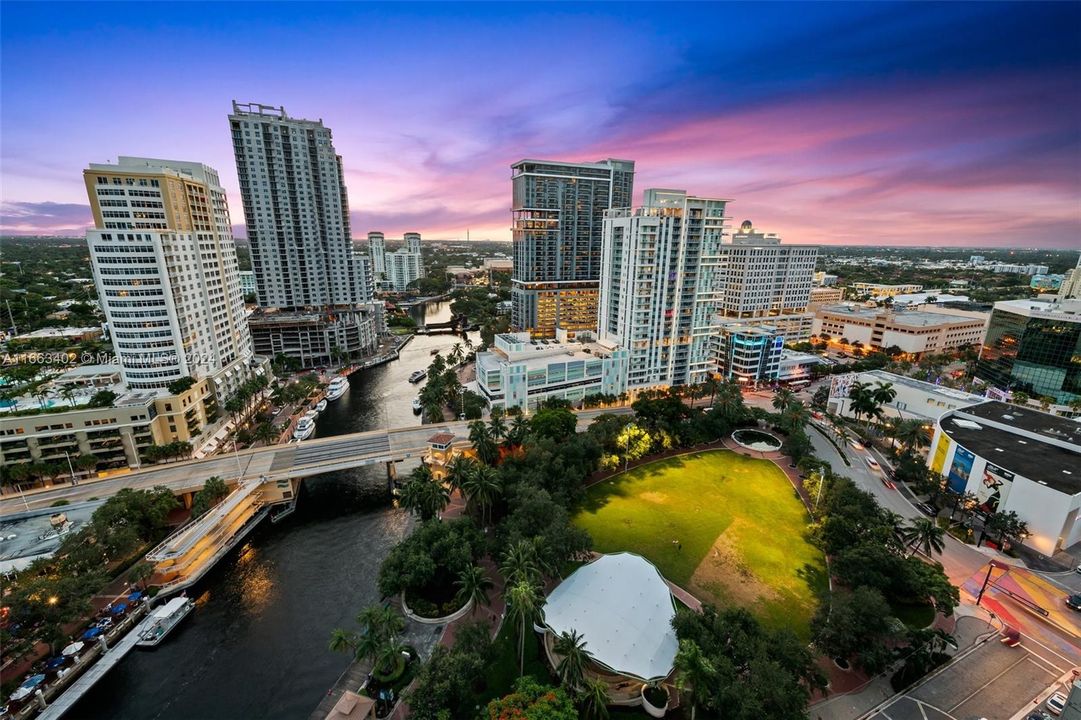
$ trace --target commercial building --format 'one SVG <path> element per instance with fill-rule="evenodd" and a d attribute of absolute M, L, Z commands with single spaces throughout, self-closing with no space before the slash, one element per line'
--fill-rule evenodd
<path fill-rule="evenodd" d="M 811 287 L 809 294 L 808 306 L 812 308 L 823 305 L 830 305 L 842 303 L 844 299 L 844 292 L 843 288 L 835 287 Z"/>
<path fill-rule="evenodd" d="M 814 285 L 818 287 L 827 287 L 836 285 L 839 278 L 837 275 L 829 274 L 823 271 L 819 271 L 814 273 L 813 277 Z"/>
<path fill-rule="evenodd" d="M 944 413 L 985 401 L 985 397 L 879 370 L 832 376 L 828 404 L 829 411 L 845 417 L 856 418 L 851 409 L 849 394 L 854 381 L 873 387 L 882 384 L 889 385 L 896 394 L 892 401 L 881 406 L 882 418 L 919 419 L 931 425 Z"/>
<path fill-rule="evenodd" d="M 526 159 L 512 165 L 512 227 L 513 249 L 512 294 L 513 303 L 512 326 L 517 330 L 530 332 L 534 337 L 555 337 L 556 330 L 596 332 L 598 320 L 598 286 L 601 276 L 604 214 L 608 209 L 629 207 L 632 203 L 634 162 L 610 159 L 593 163 L 572 163 Z"/>
<path fill-rule="evenodd" d="M 229 118 L 260 309 L 250 322 L 254 345 L 291 355 L 308 366 L 331 363 L 334 352 L 356 353 L 372 351 L 374 343 L 355 345 L 376 337 L 383 327 L 359 327 L 371 322 L 380 314 L 366 302 L 371 296 L 359 254 L 353 251 L 348 202 L 341 157 L 335 153 L 331 131 L 322 122 L 289 117 L 284 108 L 257 104 L 234 103 Z"/>
<path fill-rule="evenodd" d="M 718 324 L 716 333 L 711 337 L 711 353 L 719 374 L 726 378 L 746 383 L 773 382 L 778 380 L 781 357 L 783 352 L 784 338 L 774 327 L 750 323 L 729 322 Z"/>
<path fill-rule="evenodd" d="M 251 372 L 252 353 L 226 196 L 214 169 L 199 163 L 120 156 L 117 164 L 92 164 L 83 173 L 96 228 L 87 231 L 90 259 L 99 298 L 110 328 L 112 342 L 123 369 L 124 385 L 133 390 L 162 390 L 183 377 L 212 378 L 217 399 L 224 400 Z"/>
<path fill-rule="evenodd" d="M 600 287 L 600 341 L 626 349 L 629 353 L 628 385 L 632 388 L 681 385 L 700 382 L 713 367 L 709 342 L 724 295 L 721 254 L 724 236 L 726 200 L 694 197 L 681 190 L 650 189 L 645 191 L 643 207 L 607 211 L 604 222 L 603 264 Z"/>
<path fill-rule="evenodd" d="M 1062 404 L 1081 398 L 1081 301 L 1043 302 L 1031 300 L 1012 300 L 995 303 L 975 373 L 977 377 L 1002 390 L 1022 391 L 1034 398 L 1049 397 Z"/>
<path fill-rule="evenodd" d="M 627 351 L 596 342 L 585 343 L 570 341 L 566 332 L 561 331 L 559 341 L 531 339 L 528 332 L 496 334 L 492 351 L 477 353 L 476 372 L 478 389 L 492 407 L 534 409 L 547 398 L 563 398 L 575 403 L 592 394 L 618 395 L 627 390 Z"/>
<path fill-rule="evenodd" d="M 45 328 L 7 338 L 8 342 L 21 343 L 56 340 L 74 343 L 96 340 L 103 337 L 103 329 L 99 325 L 89 327 L 51 327 Z"/>
<path fill-rule="evenodd" d="M 973 493 L 983 512 L 1014 512 L 1026 523 L 1031 534 L 1024 542 L 1047 556 L 1081 542 L 1081 424 L 1031 409 L 994 401 L 985 402 L 945 413 L 937 420 L 928 466 L 935 472 L 946 476 L 948 489 L 955 493 Z"/>
<path fill-rule="evenodd" d="M 915 284 L 892 284 L 864 283 L 853 283 L 852 288 L 856 295 L 869 295 L 877 298 L 892 297 L 901 294 L 905 294 L 918 293 L 923 290 L 923 286 Z"/>
<path fill-rule="evenodd" d="M 900 310 L 852 305 L 821 306 L 815 310 L 813 334 L 848 344 L 861 343 L 864 347 L 882 350 L 893 347 L 899 348 L 902 352 L 917 355 L 927 352 L 941 352 L 948 349 L 977 345 L 982 342 L 987 322 L 986 317 L 978 313 L 961 315 L 915 310 Z"/>
<path fill-rule="evenodd" d="M 791 383 L 810 382 L 814 377 L 815 368 L 820 365 L 829 365 L 833 363 L 820 355 L 784 349 L 781 354 L 777 372 L 777 381 L 781 383 Z"/>
<path fill-rule="evenodd" d="M 1045 265 L 1029 264 L 1011 264 L 998 263 L 990 267 L 993 273 L 1007 274 L 1041 275 L 1049 273 L 1049 267 Z"/>

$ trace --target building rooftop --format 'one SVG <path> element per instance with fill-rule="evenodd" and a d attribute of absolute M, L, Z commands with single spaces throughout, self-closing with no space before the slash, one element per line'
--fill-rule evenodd
<path fill-rule="evenodd" d="M 911 310 L 893 311 L 883 308 L 844 304 L 822 306 L 817 310 L 821 313 L 828 313 L 836 315 L 845 315 L 865 320 L 873 320 L 880 317 L 894 325 L 922 328 L 942 326 L 961 322 L 974 323 L 982 323 L 985 319 L 939 312 L 927 312 Z"/>
<path fill-rule="evenodd" d="M 1081 300 L 1066 300 L 1055 302 L 1024 299 L 1022 300 L 1010 300 L 996 302 L 993 308 L 1027 315 L 1036 314 L 1051 314 L 1060 316 L 1075 315 L 1081 316 Z"/>
<path fill-rule="evenodd" d="M 1081 494 L 1081 424 L 1061 417 L 997 401 L 988 401 L 947 413 L 939 420 L 943 431 L 960 445 L 1002 468 L 1069 495 Z"/>
<path fill-rule="evenodd" d="M 910 388 L 931 395 L 936 395 L 957 400 L 968 401 L 972 403 L 982 403 L 986 398 L 982 396 L 926 382 L 880 370 L 872 370 L 858 373 L 861 377 L 868 377 L 877 382 L 882 382 Z"/>

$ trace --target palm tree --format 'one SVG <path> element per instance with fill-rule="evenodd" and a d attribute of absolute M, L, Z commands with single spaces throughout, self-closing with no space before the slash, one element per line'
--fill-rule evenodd
<path fill-rule="evenodd" d="M 894 426 L 893 436 L 905 450 L 912 450 L 929 446 L 930 440 L 923 421 L 918 419 L 913 418 L 899 421 Z"/>
<path fill-rule="evenodd" d="M 421 465 L 412 472 L 409 479 L 399 491 L 399 502 L 401 506 L 418 516 L 422 522 L 433 519 L 445 509 L 450 501 L 450 492 L 448 488 L 433 477 L 430 468 L 426 465 Z"/>
<path fill-rule="evenodd" d="M 738 421 L 745 411 L 741 389 L 736 381 L 725 380 L 718 387 L 714 404 L 714 412 L 718 412 L 724 420 L 731 424 Z"/>
<path fill-rule="evenodd" d="M 462 344 L 461 342 L 456 342 L 452 347 L 449 353 L 449 357 L 457 364 L 461 363 L 465 355 Z"/>
<path fill-rule="evenodd" d="M 556 667 L 556 672 L 560 679 L 561 686 L 571 694 L 576 693 L 582 685 L 585 675 L 585 666 L 591 654 L 586 649 L 586 643 L 584 637 L 573 628 L 569 633 L 564 631 L 556 638 L 553 644 L 553 651 L 562 657 Z"/>
<path fill-rule="evenodd" d="M 471 475 L 475 470 L 477 462 L 471 458 L 463 455 L 456 455 L 446 466 L 447 473 L 446 477 L 448 483 L 451 487 L 464 493 L 463 488 Z"/>
<path fill-rule="evenodd" d="M 489 435 L 497 441 L 499 441 L 506 437 L 508 430 L 507 426 L 501 415 L 493 412 L 489 422 Z"/>
<path fill-rule="evenodd" d="M 882 518 L 884 526 L 890 529 L 890 534 L 889 542 L 893 548 L 899 549 L 904 547 L 905 518 L 899 514 L 889 510 L 882 510 Z"/>
<path fill-rule="evenodd" d="M 606 720 L 609 716 L 607 705 L 609 701 L 608 686 L 604 681 L 596 678 L 587 678 L 578 697 L 580 714 L 583 720 Z"/>
<path fill-rule="evenodd" d="M 59 393 L 63 399 L 67 400 L 73 408 L 76 404 L 74 399 L 75 397 L 75 392 L 73 388 L 68 385 L 64 385 L 59 391 Z"/>
<path fill-rule="evenodd" d="M 457 598 L 459 602 L 464 603 L 471 600 L 477 605 L 490 605 L 490 600 L 488 592 L 494 585 L 481 566 L 471 565 L 462 570 L 454 584 L 458 587 Z"/>
<path fill-rule="evenodd" d="M 514 417 L 511 426 L 506 435 L 507 443 L 512 446 L 520 446 L 525 440 L 529 432 L 529 423 L 527 418 L 523 414 L 519 414 Z"/>
<path fill-rule="evenodd" d="M 497 471 L 491 466 L 474 463 L 472 470 L 467 476 L 462 486 L 462 492 L 466 495 L 467 501 L 470 505 L 475 502 L 480 511 L 482 525 L 490 521 L 490 509 L 495 499 L 501 492 Z"/>
<path fill-rule="evenodd" d="M 419 397 L 422 407 L 422 417 L 424 421 L 432 423 L 442 422 L 444 418 L 443 413 L 444 400 L 442 387 L 438 383 L 428 382 L 420 392 Z"/>
<path fill-rule="evenodd" d="M 517 621 L 519 625 L 519 676 L 524 675 L 524 654 L 527 626 L 532 624 L 538 609 L 540 598 L 536 587 L 533 583 L 522 580 L 508 586 L 505 594 L 505 598 L 509 616 L 512 621 Z"/>
<path fill-rule="evenodd" d="M 337 628 L 332 631 L 328 648 L 334 652 L 356 651 L 356 634 L 344 630 L 340 628 Z"/>
<path fill-rule="evenodd" d="M 493 465 L 498 459 L 498 446 L 492 437 L 486 424 L 480 420 L 476 420 L 469 423 L 469 437 L 480 461 L 488 465 Z"/>
<path fill-rule="evenodd" d="M 782 413 L 796 400 L 795 395 L 790 389 L 779 389 L 774 395 L 772 402 L 772 407 Z"/>
<path fill-rule="evenodd" d="M 268 445 L 278 439 L 281 433 L 278 427 L 269 422 L 265 422 L 258 425 L 253 434 L 254 439 Z"/>
<path fill-rule="evenodd" d="M 902 528 L 902 538 L 913 554 L 918 550 L 928 557 L 932 557 L 934 553 L 941 554 L 944 549 L 944 539 L 945 531 L 929 518 L 916 518 L 906 527 Z"/>
<path fill-rule="evenodd" d="M 802 402 L 793 398 L 783 408 L 781 412 L 781 426 L 790 434 L 804 427 L 810 418 L 810 413 Z"/>
<path fill-rule="evenodd" d="M 691 707 L 691 720 L 695 719 L 697 706 L 707 704 L 711 698 L 710 688 L 711 682 L 716 674 L 716 670 L 709 658 L 703 654 L 699 646 L 692 640 L 683 639 L 679 641 L 679 649 L 674 660 L 676 687 L 678 692 L 688 694 Z"/>
<path fill-rule="evenodd" d="M 537 555 L 537 547 L 532 541 L 522 539 L 509 546 L 504 555 L 500 570 L 507 585 L 525 582 L 535 585 L 539 585 L 541 577 L 541 563 Z"/>

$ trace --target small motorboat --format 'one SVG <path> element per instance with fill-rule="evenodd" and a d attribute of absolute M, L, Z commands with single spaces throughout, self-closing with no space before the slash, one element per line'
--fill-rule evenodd
<path fill-rule="evenodd" d="M 419 414 L 422 410 L 422 404 L 419 396 L 412 399 L 412 409 L 415 414 Z"/>
<path fill-rule="evenodd" d="M 319 401 L 316 405 L 314 409 L 315 413 L 322 413 L 326 409 L 327 405 L 327 400 L 324 398 Z"/>
<path fill-rule="evenodd" d="M 430 355 L 435 356 L 433 355 L 438 355 L 440 352 L 440 350 L 436 348 L 430 351 Z"/>
<path fill-rule="evenodd" d="M 336 376 L 329 384 L 326 391 L 326 399 L 330 401 L 338 400 L 349 388 L 349 382 L 347 378 L 343 376 Z"/>
<path fill-rule="evenodd" d="M 426 371 L 422 370 L 419 370 L 414 372 L 410 375 L 408 379 L 410 383 L 418 383 L 426 377 Z"/>

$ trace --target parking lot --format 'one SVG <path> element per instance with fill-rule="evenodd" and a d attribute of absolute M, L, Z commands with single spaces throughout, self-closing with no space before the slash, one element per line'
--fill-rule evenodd
<path fill-rule="evenodd" d="M 1008 648 L 994 638 L 931 679 L 871 716 L 872 720 L 1009 720 L 1022 710 L 1033 710 L 1037 707 L 1031 701 L 1059 677 L 1071 669 L 1070 663 L 1064 658 L 1034 642 L 1027 642 L 1019 648 Z"/>

